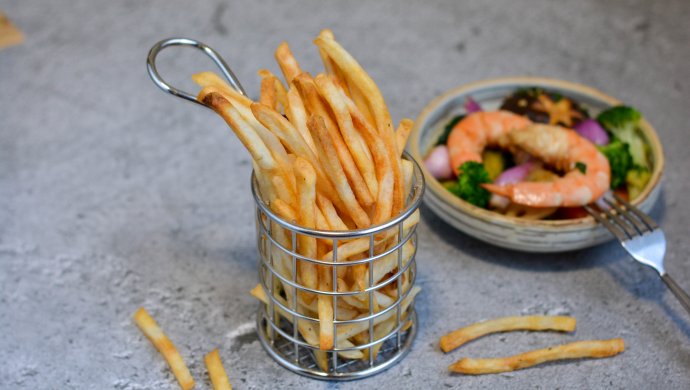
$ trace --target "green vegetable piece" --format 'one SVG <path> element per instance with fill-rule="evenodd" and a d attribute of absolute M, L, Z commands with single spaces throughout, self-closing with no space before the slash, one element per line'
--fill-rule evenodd
<path fill-rule="evenodd" d="M 447 143 L 448 138 L 451 132 L 457 123 L 459 123 L 463 118 L 464 120 L 465 115 L 459 115 L 450 120 L 445 127 L 443 132 L 439 137 L 437 141 L 436 145 L 446 145 Z"/>
<path fill-rule="evenodd" d="M 651 177 L 651 173 L 647 168 L 636 167 L 630 170 L 629 170 L 626 176 L 626 182 L 629 198 L 631 200 L 633 200 L 639 196 L 645 188 Z"/>
<path fill-rule="evenodd" d="M 460 167 L 460 173 L 458 177 L 458 181 L 449 190 L 450 192 L 464 200 L 478 207 L 487 208 L 491 193 L 480 185 L 486 183 L 491 183 L 489 176 L 483 164 L 472 161 L 463 163 Z"/>
<path fill-rule="evenodd" d="M 443 187 L 450 191 L 450 190 L 456 186 L 457 182 L 458 181 L 453 180 L 450 180 L 446 181 L 442 181 L 441 184 Z"/>
<path fill-rule="evenodd" d="M 580 162 L 576 162 L 575 166 L 576 170 L 577 168 L 581 173 L 586 174 L 587 170 L 587 165 L 584 163 Z"/>
<path fill-rule="evenodd" d="M 604 111 L 597 116 L 597 121 L 603 126 L 615 137 L 624 143 L 628 144 L 634 164 L 647 169 L 651 167 L 648 156 L 648 151 L 646 146 L 646 142 L 639 127 L 640 120 L 642 119 L 642 114 L 634 108 L 626 106 L 617 106 Z"/>
<path fill-rule="evenodd" d="M 611 181 L 610 188 L 615 189 L 625 183 L 626 176 L 628 172 L 633 166 L 633 160 L 628 145 L 615 138 L 607 145 L 598 147 L 601 152 L 605 155 L 609 162 L 611 170 Z"/>
<path fill-rule="evenodd" d="M 488 174 L 491 181 L 492 182 L 506 169 L 507 163 L 505 156 L 502 152 L 498 151 L 490 150 L 485 150 L 482 155 L 482 159 L 484 167 Z"/>

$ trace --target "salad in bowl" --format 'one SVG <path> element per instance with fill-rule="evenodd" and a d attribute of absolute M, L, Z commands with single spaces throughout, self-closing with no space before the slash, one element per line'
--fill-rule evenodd
<path fill-rule="evenodd" d="M 519 88 L 504 98 L 497 110 L 486 110 L 470 96 L 464 103 L 465 113 L 456 115 L 445 124 L 444 129 L 423 161 L 427 169 L 453 195 L 473 205 L 507 215 L 530 219 L 567 219 L 587 216 L 582 206 L 592 202 L 610 190 L 630 200 L 639 196 L 651 178 L 651 166 L 650 148 L 640 128 L 642 114 L 635 108 L 623 105 L 612 106 L 593 117 L 585 105 L 566 95 L 538 87 Z"/>

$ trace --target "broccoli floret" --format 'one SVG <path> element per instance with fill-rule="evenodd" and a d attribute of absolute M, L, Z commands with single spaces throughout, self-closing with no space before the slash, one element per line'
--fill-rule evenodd
<path fill-rule="evenodd" d="M 629 150 L 629 145 L 615 138 L 607 145 L 597 147 L 606 157 L 608 159 L 611 170 L 611 179 L 610 186 L 613 190 L 625 183 L 627 173 L 633 166 L 633 159 Z"/>
<path fill-rule="evenodd" d="M 437 141 L 436 145 L 446 145 L 447 143 L 448 138 L 451 132 L 457 123 L 464 119 L 465 115 L 458 115 L 449 121 L 445 127 L 443 132 L 439 137 Z"/>
<path fill-rule="evenodd" d="M 628 143 L 631 156 L 635 165 L 646 168 L 650 168 L 647 152 L 646 144 L 639 128 L 639 123 L 642 118 L 642 114 L 634 108 L 626 106 L 617 106 L 604 111 L 597 116 L 597 121 L 603 126 L 615 137 L 624 143 Z"/>
<path fill-rule="evenodd" d="M 634 167 L 633 169 L 629 170 L 626 176 L 626 182 L 629 198 L 631 200 L 635 200 L 643 190 L 647 184 L 651 177 L 651 173 L 648 169 L 640 167 Z"/>
<path fill-rule="evenodd" d="M 486 183 L 491 183 L 489 176 L 483 164 L 477 162 L 471 161 L 463 163 L 460 167 L 460 173 L 457 181 L 454 186 L 448 188 L 451 193 L 472 204 L 479 207 L 486 208 L 490 198 L 491 193 L 480 185 Z"/>

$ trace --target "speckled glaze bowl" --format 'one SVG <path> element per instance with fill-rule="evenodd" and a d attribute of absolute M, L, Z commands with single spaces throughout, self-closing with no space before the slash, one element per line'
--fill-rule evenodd
<path fill-rule="evenodd" d="M 526 252 L 559 252 L 586 248 L 611 240 L 612 236 L 591 217 L 563 220 L 528 220 L 504 215 L 474 206 L 448 192 L 421 164 L 427 183 L 427 191 L 424 200 L 431 210 L 448 223 L 463 232 L 493 245 Z M 539 87 L 565 95 L 582 103 L 589 109 L 592 116 L 611 106 L 621 104 L 619 100 L 587 86 L 560 80 L 531 77 L 513 77 L 481 81 L 458 87 L 439 96 L 426 106 L 418 117 L 410 138 L 409 151 L 415 160 L 422 162 L 449 120 L 454 116 L 464 112 L 463 103 L 469 95 L 487 110 L 493 110 L 498 108 L 502 99 L 521 87 Z M 658 199 L 664 163 L 663 150 L 655 130 L 647 121 L 643 121 L 641 128 L 651 148 L 653 169 L 651 178 L 643 193 L 632 203 L 647 213 Z"/>

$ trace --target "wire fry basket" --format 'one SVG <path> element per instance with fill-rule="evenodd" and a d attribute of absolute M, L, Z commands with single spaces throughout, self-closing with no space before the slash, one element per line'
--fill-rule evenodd
<path fill-rule="evenodd" d="M 401 359 L 410 349 L 417 330 L 417 317 L 414 308 L 414 296 L 420 290 L 415 287 L 418 210 L 424 190 L 423 174 L 417 164 L 407 153 L 404 157 L 413 163 L 412 186 L 403 213 L 384 224 L 364 229 L 348 231 L 322 231 L 307 229 L 288 222 L 275 215 L 262 199 L 256 178 L 252 176 L 252 189 L 256 206 L 257 245 L 259 252 L 259 277 L 265 296 L 257 314 L 257 329 L 262 346 L 281 365 L 299 374 L 320 379 L 349 380 L 366 377 L 385 370 Z M 321 349 L 313 335 L 321 325 L 318 315 L 303 303 L 301 297 L 314 296 L 312 303 L 325 299 L 331 300 L 333 309 L 332 331 L 334 335 L 332 348 Z M 310 289 L 299 281 L 299 268 L 306 263 L 328 268 L 331 276 L 330 285 L 336 287 L 329 290 Z M 302 236 L 312 237 L 332 245 L 327 260 L 308 258 L 300 255 L 296 249 Z M 349 289 L 340 289 L 344 281 L 339 277 L 350 272 L 361 272 L 364 268 L 365 284 Z M 356 245 L 364 245 L 365 249 L 358 260 L 343 260 L 339 254 Z M 349 319 L 349 306 L 365 308 L 365 313 Z M 349 341 L 350 337 L 358 340 L 356 345 Z"/>
<path fill-rule="evenodd" d="M 419 208 L 425 188 L 423 173 L 412 157 L 405 153 L 402 157 L 412 163 L 412 173 L 406 187 L 409 191 L 404 210 L 386 223 L 364 229 L 343 231 L 327 231 L 304 228 L 282 219 L 272 212 L 262 197 L 259 182 L 253 173 L 251 182 L 256 210 L 256 233 L 259 256 L 259 286 L 251 293 L 262 301 L 257 314 L 257 331 L 264 349 L 281 365 L 298 374 L 320 379 L 347 380 L 362 378 L 385 370 L 400 360 L 410 349 L 417 330 L 417 319 L 413 299 L 420 289 L 415 286 L 417 237 L 416 228 L 419 218 Z M 191 93 L 175 88 L 159 75 L 156 64 L 157 55 L 166 48 L 176 46 L 191 47 L 202 51 L 218 66 L 233 88 L 246 97 L 246 92 L 228 65 L 214 49 L 199 41 L 187 38 L 169 38 L 156 43 L 147 56 L 147 70 L 153 82 L 162 90 L 180 98 L 205 106 Z M 300 269 L 306 265 L 317 268 L 330 288 L 309 288 L 299 279 Z M 329 251 L 320 260 L 299 255 L 299 241 L 307 236 Z M 332 316 L 319 316 L 317 307 L 321 304 L 331 307 Z M 333 335 L 327 346 L 322 345 L 321 331 Z"/>

